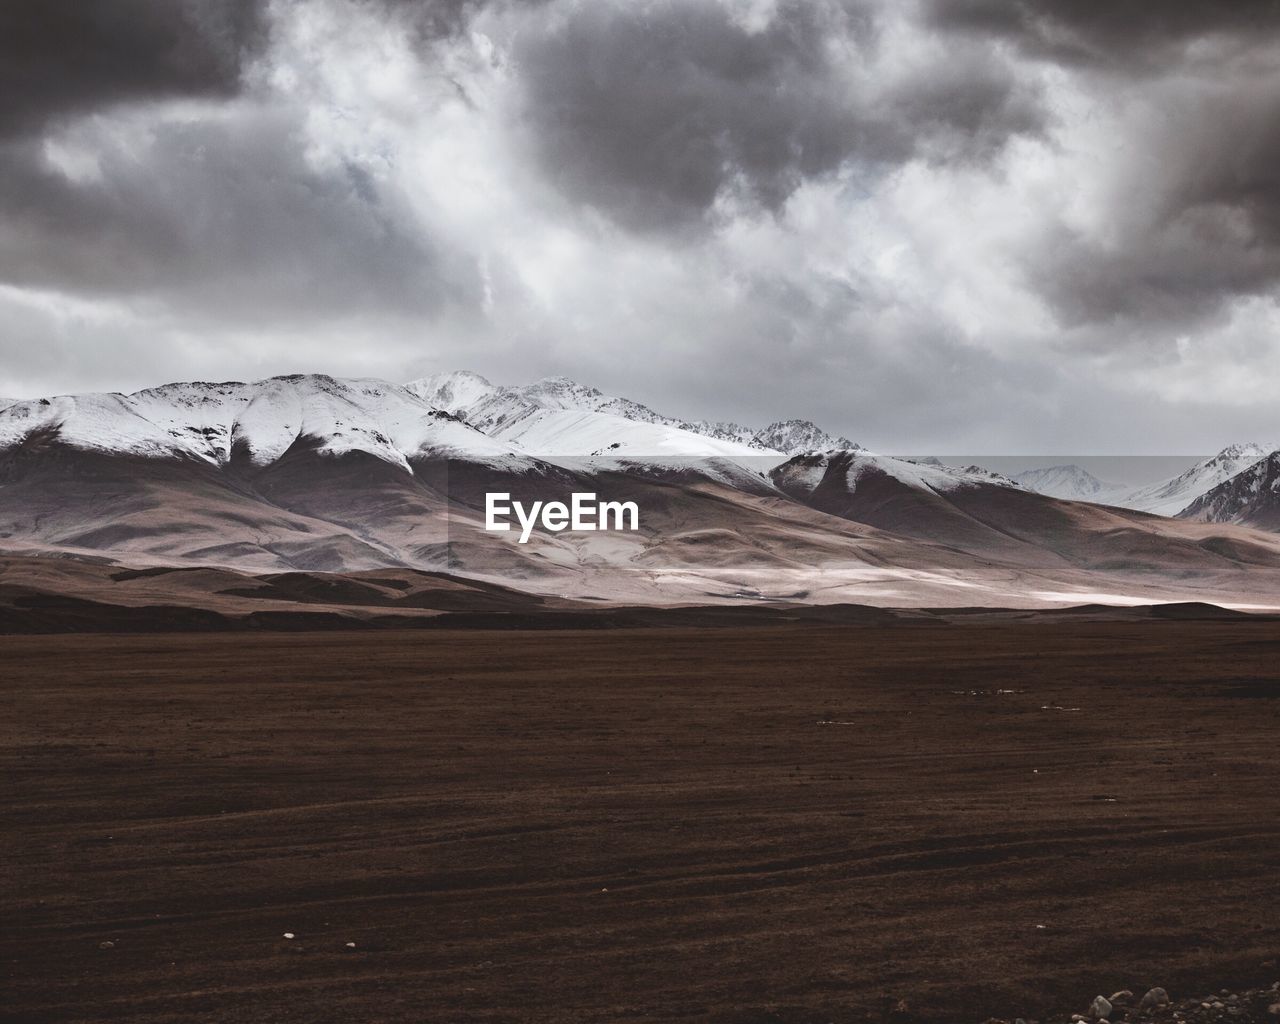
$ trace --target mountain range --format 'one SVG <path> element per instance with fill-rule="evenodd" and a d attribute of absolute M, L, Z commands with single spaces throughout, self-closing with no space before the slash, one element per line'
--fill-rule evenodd
<path fill-rule="evenodd" d="M 212 567 L 256 573 L 426 571 L 547 599 L 648 605 L 762 602 L 1011 607 L 1200 600 L 1246 607 L 1280 606 L 1280 544 L 1275 459 L 1259 445 L 1231 448 L 1162 484 L 1126 492 L 1067 466 L 1010 479 L 983 469 L 876 454 L 800 419 L 757 428 L 674 418 L 561 377 L 507 387 L 462 370 L 407 383 L 296 375 L 249 383 L 177 383 L 133 393 L 62 396 L 0 404 L 0 556 L 89 559 L 135 568 Z M 538 530 L 528 546 L 484 529 L 484 495 L 494 490 L 524 501 L 562 500 L 575 490 L 638 503 L 642 525 L 637 532 L 561 533 Z"/>
<path fill-rule="evenodd" d="M 1015 481 L 1031 490 L 1056 497 L 1108 504 L 1166 515 L 1179 515 L 1210 490 L 1228 482 L 1280 448 L 1280 444 L 1270 445 L 1247 443 L 1232 445 L 1168 480 L 1132 487 L 1100 480 L 1078 465 L 1070 464 L 1031 470 L 1015 475 Z"/>

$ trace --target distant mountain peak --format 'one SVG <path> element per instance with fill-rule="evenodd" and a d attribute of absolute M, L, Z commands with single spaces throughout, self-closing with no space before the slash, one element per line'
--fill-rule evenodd
<path fill-rule="evenodd" d="M 1280 444 L 1259 443 L 1255 441 L 1229 444 L 1212 456 L 1204 460 L 1200 465 L 1214 465 L 1227 462 L 1246 460 L 1250 463 L 1266 457 L 1280 448 Z"/>
<path fill-rule="evenodd" d="M 843 437 L 831 435 L 809 420 L 791 419 L 774 422 L 756 433 L 754 439 L 760 447 L 769 448 L 791 455 L 807 452 L 824 452 L 846 450 L 864 450 L 861 446 Z"/>
<path fill-rule="evenodd" d="M 1271 530 L 1280 529 L 1280 451 L 1274 451 L 1259 459 L 1251 461 L 1246 468 L 1199 496 L 1178 514 L 1179 518 L 1205 522 L 1233 523 Z"/>
<path fill-rule="evenodd" d="M 1122 485 L 1101 480 L 1077 464 L 1061 464 L 1021 472 L 1011 477 L 1015 482 L 1029 490 L 1049 496 L 1070 500 L 1091 501 L 1102 501 L 1119 495 L 1124 489 Z"/>
<path fill-rule="evenodd" d="M 564 375 L 549 375 L 538 379 L 529 387 L 534 388 L 560 389 L 578 391 L 598 395 L 602 393 L 598 389 L 588 385 L 584 385 Z"/>
<path fill-rule="evenodd" d="M 1234 477 L 1268 455 L 1274 448 L 1254 442 L 1230 444 L 1216 454 L 1197 463 L 1171 480 L 1143 488 L 1126 497 L 1126 504 L 1132 507 L 1169 516 L 1180 513 L 1203 495 Z"/>

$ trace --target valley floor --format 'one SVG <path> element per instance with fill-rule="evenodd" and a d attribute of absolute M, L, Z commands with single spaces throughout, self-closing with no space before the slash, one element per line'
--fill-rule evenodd
<path fill-rule="evenodd" d="M 1165 986 L 1175 999 L 1225 985 L 1271 985 L 1280 944 L 1279 622 L 1232 620 L 632 630 L 18 636 L 0 637 L 0 761 L 3 765 L 2 1020 L 17 1022 L 331 1022 L 972 1021 L 1081 1012 L 1097 992 Z"/>

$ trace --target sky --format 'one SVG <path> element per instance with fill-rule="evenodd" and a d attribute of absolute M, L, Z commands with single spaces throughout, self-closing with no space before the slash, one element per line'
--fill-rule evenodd
<path fill-rule="evenodd" d="M 1280 4 L 1269 0 L 796 0 L 45 0 L 0 6 L 0 392 L 15 397 L 312 372 L 402 380 L 463 367 L 508 384 L 561 373 L 676 416 L 760 423 L 801 416 L 877 450 L 1000 453 L 1201 453 L 1238 441 L 1280 439 Z"/>

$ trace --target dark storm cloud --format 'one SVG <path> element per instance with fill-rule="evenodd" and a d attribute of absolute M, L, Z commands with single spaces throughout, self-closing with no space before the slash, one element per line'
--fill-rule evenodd
<path fill-rule="evenodd" d="M 0 283 L 104 297 L 141 294 L 219 310 L 223 319 L 310 315 L 363 307 L 411 313 L 475 301 L 479 285 L 467 258 L 441 252 L 422 232 L 404 203 L 357 162 L 317 168 L 307 159 L 303 109 L 248 101 L 244 79 L 250 60 L 270 62 L 267 0 L 51 0 L 0 8 L 0 250 Z M 412 6 L 422 33 L 448 34 L 474 5 L 466 2 L 405 5 L 379 0 L 377 5 Z M 167 100 L 212 99 L 211 115 L 174 120 L 148 116 Z M 90 166 L 71 174 L 50 155 L 49 140 L 59 141 L 71 126 L 72 147 L 91 155 Z M 115 120 L 74 122 L 77 115 L 108 112 Z M 337 6 L 370 6 L 365 0 L 338 0 Z"/>
<path fill-rule="evenodd" d="M 401 18 L 413 30 L 418 42 L 432 42 L 457 37 L 467 30 L 477 15 L 487 11 L 518 10 L 523 9 L 536 10 L 551 6 L 556 0 L 344 0 L 349 3 L 368 8 L 375 8 Z"/>
<path fill-rule="evenodd" d="M 1041 119 L 1035 90 L 1016 82 L 1005 65 L 961 49 L 929 79 L 880 88 L 872 71 L 879 36 L 874 9 L 848 3 L 783 2 L 764 27 L 743 25 L 721 4 L 669 0 L 659 3 L 578 5 L 556 18 L 525 26 L 514 47 L 514 64 L 527 89 L 524 113 L 544 169 L 562 191 L 634 228 L 663 228 L 699 220 L 726 190 L 734 193 L 776 211 L 805 179 L 830 173 L 851 160 L 873 168 L 893 166 L 922 153 L 936 160 L 986 158 L 1012 134 L 1037 130 Z"/>
<path fill-rule="evenodd" d="M 1266 322 L 1280 281 L 1280 3 L 1120 0 L 47 0 L 0 5 L 0 393 L 53 390 L 74 365 L 76 387 L 144 386 L 157 374 L 242 376 L 295 369 L 399 376 L 472 364 L 506 381 L 560 371 L 671 411 L 756 419 L 760 394 L 772 395 L 769 416 L 807 415 L 869 444 L 918 446 L 953 435 L 986 446 L 1071 433 L 1100 445 L 1153 394 L 1172 396 L 1160 423 L 1174 423 L 1186 393 L 1238 394 L 1213 376 L 1227 344 L 1242 362 L 1279 349 L 1266 335 Z"/>
<path fill-rule="evenodd" d="M 1136 129 L 1141 157 L 1120 176 L 1126 187 L 1117 190 L 1109 239 L 1100 240 L 1055 224 L 1028 257 L 1034 281 L 1068 326 L 1113 321 L 1185 329 L 1216 315 L 1235 297 L 1275 294 L 1280 282 L 1280 80 L 1263 87 L 1241 83 L 1206 94 L 1180 88 L 1151 100 L 1164 116 Z"/>
<path fill-rule="evenodd" d="M 1008 42 L 1029 57 L 1068 68 L 1099 105 L 1120 112 L 1112 155 L 1114 180 L 1102 232 L 1084 232 L 1052 220 L 1025 259 L 1029 278 L 1066 326 L 1111 324 L 1137 335 L 1191 328 L 1219 316 L 1233 300 L 1245 296 L 1274 295 L 1280 283 L 1280 8 L 1278 0 L 1186 0 L 1083 3 L 1070 0 L 934 0 L 928 14 L 935 29 Z"/>
<path fill-rule="evenodd" d="M 929 16 L 934 27 L 969 31 L 1011 39 L 1033 53 L 1063 61 L 1103 64 L 1131 73 L 1163 70 L 1173 51 L 1196 39 L 1236 34 L 1243 39 L 1280 32 L 1280 4 L 1275 0 L 1049 0 L 929 0 Z"/>
<path fill-rule="evenodd" d="M 110 137 L 95 140 L 96 170 L 77 181 L 50 164 L 41 145 L 26 139 L 0 146 L 0 282 L 20 286 L 49 287 L 73 293 L 168 295 L 194 307 L 213 308 L 227 321 L 277 315 L 294 319 L 353 308 L 392 306 L 401 311 L 426 310 L 448 302 L 470 302 L 478 286 L 465 261 L 440 253 L 414 229 L 413 218 L 364 168 L 352 163 L 318 170 L 304 159 L 298 128 L 288 113 L 252 109 L 233 119 L 166 123 L 150 128 L 140 148 Z"/>
<path fill-rule="evenodd" d="M 0 136 L 38 132 L 50 120 L 124 102 L 183 96 L 228 96 L 237 91 L 246 56 L 263 46 L 267 32 L 259 0 L 17 0 L 0 7 Z"/>

